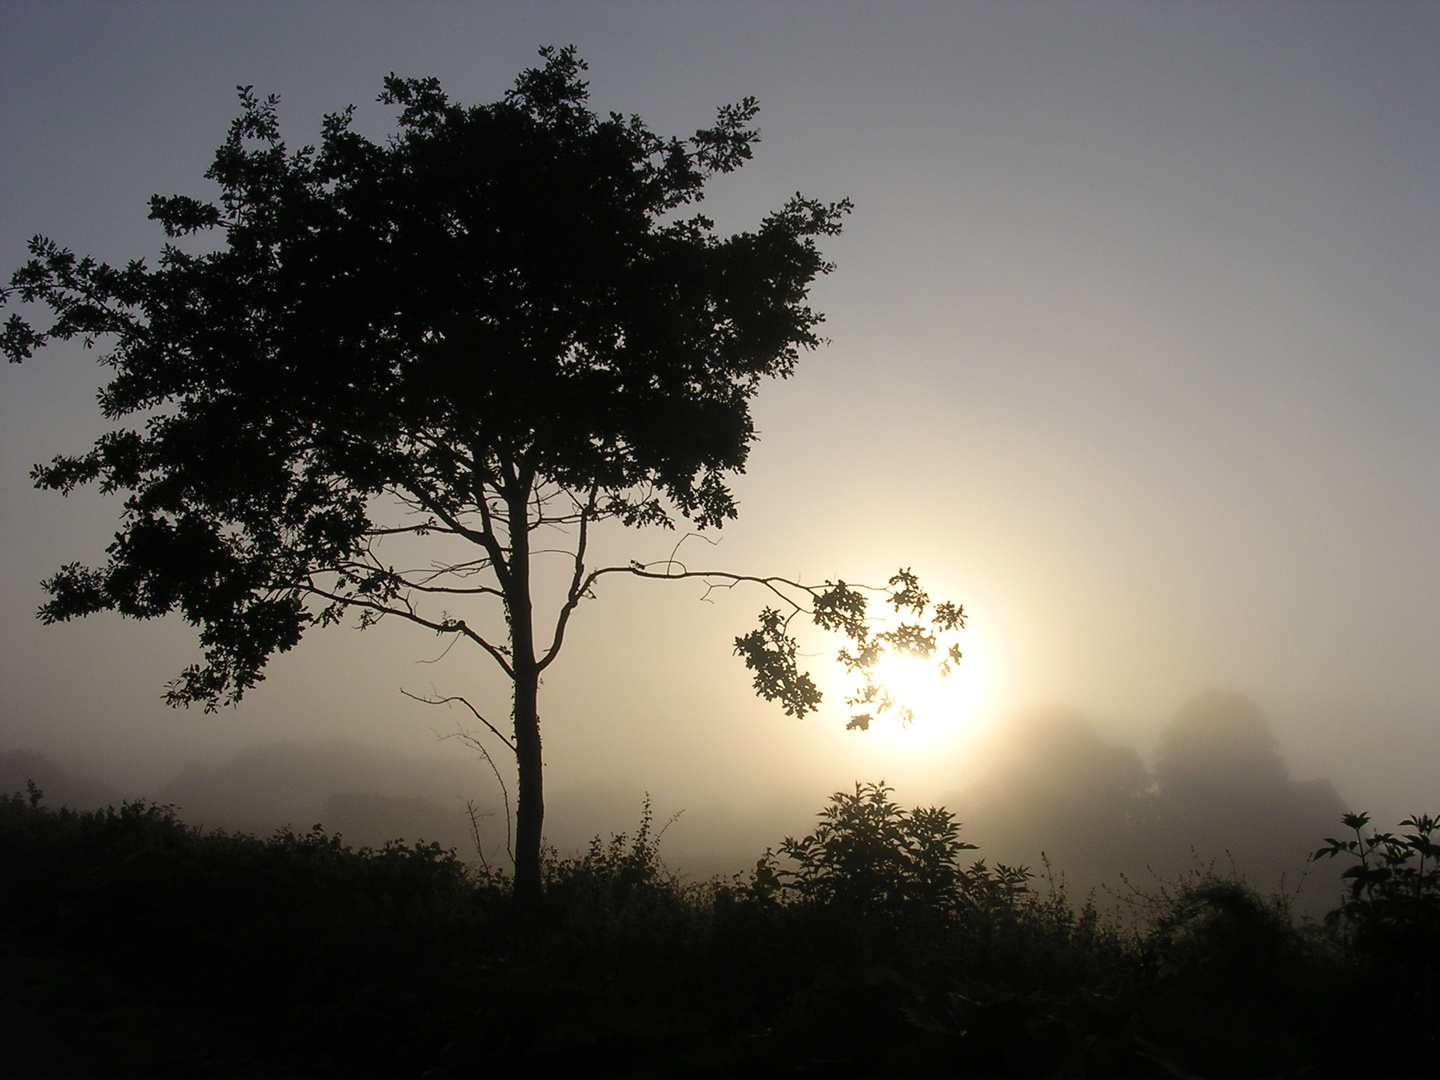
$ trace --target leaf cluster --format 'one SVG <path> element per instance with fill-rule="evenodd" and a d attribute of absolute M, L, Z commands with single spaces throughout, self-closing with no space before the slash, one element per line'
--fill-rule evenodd
<path fill-rule="evenodd" d="M 933 661 L 942 680 L 952 674 L 964 658 L 957 637 L 965 627 L 964 607 L 949 601 L 933 601 L 910 568 L 902 568 L 881 588 L 827 580 L 823 586 L 808 586 L 778 578 L 758 579 L 782 600 L 784 607 L 765 607 L 758 628 L 735 639 L 735 651 L 752 671 L 755 692 L 766 700 L 780 702 L 786 714 L 801 717 L 818 708 L 822 695 L 812 676 L 798 667 L 799 643 L 789 628 L 796 617 L 805 614 L 818 629 L 839 635 L 845 642 L 836 655 L 842 668 L 860 679 L 858 687 L 844 699 L 851 712 L 846 728 L 865 731 L 876 717 L 891 712 L 907 724 L 914 719 L 912 708 L 879 676 L 879 663 L 889 656 Z M 880 593 L 881 604 L 891 609 L 889 617 L 872 615 L 869 593 Z"/>
<path fill-rule="evenodd" d="M 949 811 L 939 807 L 903 809 L 892 800 L 893 789 L 883 783 L 857 783 L 853 792 L 838 792 L 831 796 L 814 831 L 800 838 L 786 837 L 778 851 L 794 868 L 784 870 L 773 858 L 763 861 L 765 889 L 794 894 L 799 899 L 854 908 L 858 915 L 887 908 L 917 905 L 936 907 L 953 904 L 968 879 L 959 862 L 962 852 L 974 850 L 975 845 L 959 839 L 960 825 Z"/>
<path fill-rule="evenodd" d="M 1344 858 L 1352 862 L 1341 875 L 1347 886 L 1343 903 L 1326 918 L 1333 925 L 1344 925 L 1371 946 L 1379 947 L 1424 964 L 1440 963 L 1440 845 L 1435 834 L 1440 830 L 1440 819 L 1427 814 L 1415 814 L 1400 822 L 1401 834 L 1372 828 L 1367 836 L 1364 830 L 1371 820 L 1367 813 L 1347 813 L 1342 820 L 1354 836 L 1341 838 L 1327 837 L 1325 845 L 1315 852 L 1312 859 Z"/>

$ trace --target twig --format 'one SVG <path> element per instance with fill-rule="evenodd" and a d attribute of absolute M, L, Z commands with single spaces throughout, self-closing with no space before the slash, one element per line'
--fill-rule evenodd
<path fill-rule="evenodd" d="M 400 687 L 401 694 L 420 703 L 432 705 L 447 705 L 457 701 L 464 705 L 472 714 L 514 754 L 518 754 L 514 743 L 480 713 L 465 697 L 458 695 L 452 695 L 444 697 L 425 697 L 413 694 Z M 466 733 L 465 738 L 474 738 Z M 442 736 L 443 739 L 455 736 Z"/>

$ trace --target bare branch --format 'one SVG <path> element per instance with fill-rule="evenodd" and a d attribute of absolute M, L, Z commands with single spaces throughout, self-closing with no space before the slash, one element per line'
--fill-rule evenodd
<path fill-rule="evenodd" d="M 690 531 L 680 537 L 672 550 L 670 557 L 664 562 L 672 567 L 678 565 L 685 569 L 677 560 L 678 553 L 682 545 L 688 540 L 694 538 L 699 539 L 715 547 L 719 546 L 719 538 L 712 538 L 698 532 Z"/>
<path fill-rule="evenodd" d="M 484 496 L 483 484 L 476 500 L 476 506 L 482 517 L 482 530 L 477 531 L 467 526 L 439 502 L 428 495 L 422 485 L 412 480 L 407 487 L 423 507 L 444 522 L 454 533 L 484 548 L 491 560 L 494 571 L 503 588 L 509 585 L 511 576 L 504 555 L 504 551 L 495 533 L 492 513 Z"/>
<path fill-rule="evenodd" d="M 738 574 L 722 571 L 694 571 L 686 569 L 672 558 L 647 564 L 637 562 L 622 566 L 612 566 L 595 569 L 585 578 L 581 592 L 586 593 L 594 583 L 604 576 L 619 573 L 650 580 L 701 580 L 706 586 L 706 594 L 717 589 L 731 589 L 740 584 L 755 584 L 767 590 L 796 612 L 813 613 L 795 594 L 799 594 L 812 602 L 824 592 L 826 587 L 808 585 L 780 576 L 762 576 Z M 874 592 L 884 592 L 882 587 L 851 584 L 850 588 Z M 666 567 L 663 571 L 651 569 L 656 566 Z"/>
<path fill-rule="evenodd" d="M 479 826 L 479 819 L 482 815 L 477 811 L 474 799 L 466 799 L 464 803 L 470 826 L 472 841 L 479 859 L 484 870 L 488 873 L 490 872 L 490 863 L 485 854 Z"/>
<path fill-rule="evenodd" d="M 414 661 L 415 663 L 429 665 L 438 663 L 445 658 L 457 642 L 462 639 L 457 636 L 452 636 L 441 653 L 437 656 L 428 660 L 422 659 Z"/>
<path fill-rule="evenodd" d="M 514 743 L 508 738 L 476 709 L 466 698 L 460 695 L 451 695 L 443 697 L 426 697 L 414 694 L 401 688 L 402 695 L 423 704 L 434 705 L 448 705 L 455 702 L 462 704 L 513 753 L 517 752 Z M 444 738 L 457 737 L 465 739 L 474 737 L 458 732 L 452 736 L 444 736 Z"/>
<path fill-rule="evenodd" d="M 402 572 L 396 572 L 394 576 L 408 590 L 428 594 L 461 595 L 485 595 L 504 599 L 504 593 L 497 588 L 485 586 L 435 586 L 412 581 L 404 577 Z M 432 579 L 442 575 L 449 571 L 440 571 L 432 575 Z"/>
<path fill-rule="evenodd" d="M 505 848 L 513 869 L 515 862 L 513 843 L 513 821 L 507 785 L 491 754 L 481 740 L 469 731 L 457 724 L 456 731 L 446 735 L 435 732 L 437 738 L 444 740 L 455 738 L 480 754 L 490 768 L 501 791 L 505 814 L 506 831 Z M 459 700 L 514 752 L 514 746 L 479 714 L 467 700 L 458 696 L 433 699 L 422 698 L 409 693 L 401 687 L 401 694 L 426 704 L 446 704 Z M 473 840 L 482 863 L 488 871 L 489 863 L 485 856 L 480 836 L 476 811 L 472 800 L 466 800 L 466 809 L 470 820 Z"/>
<path fill-rule="evenodd" d="M 557 616 L 552 642 L 538 663 L 537 669 L 543 672 L 554 660 L 562 647 L 566 629 L 571 616 L 581 600 L 588 593 L 588 584 L 585 578 L 585 557 L 588 540 L 588 526 L 597 506 L 598 494 L 598 485 L 592 485 L 579 518 L 579 531 L 575 550 L 573 571 L 567 597 Z"/>
<path fill-rule="evenodd" d="M 441 634 L 461 634 L 482 648 L 502 669 L 508 677 L 514 679 L 514 669 L 502 650 L 471 629 L 464 620 L 450 619 L 441 623 L 421 616 L 406 600 L 404 608 L 398 608 L 375 601 L 339 593 L 319 587 L 312 580 L 300 587 L 312 594 L 328 600 L 343 607 L 352 607 L 372 612 L 379 616 L 396 616 Z"/>
<path fill-rule="evenodd" d="M 334 567 L 336 571 L 393 583 L 397 594 L 403 589 L 417 592 L 456 595 L 488 595 L 503 599 L 503 592 L 492 586 L 435 585 L 431 583 L 448 576 L 467 578 L 490 569 L 489 557 L 453 565 L 437 564 L 427 568 L 410 568 L 398 570 L 379 561 L 372 551 L 366 550 L 367 560 L 337 561 Z"/>
<path fill-rule="evenodd" d="M 476 502 L 482 521 L 484 541 L 483 546 L 490 558 L 492 566 L 502 589 L 508 588 L 513 584 L 509 565 L 505 560 L 503 548 L 497 537 L 494 523 L 495 515 L 483 490 L 483 485 Z"/>
<path fill-rule="evenodd" d="M 417 525 L 389 527 L 373 527 L 367 530 L 364 535 L 368 537 L 379 537 L 410 534 L 421 535 L 436 533 L 451 535 L 458 535 L 455 530 L 437 523 L 433 524 L 422 523 Z"/>

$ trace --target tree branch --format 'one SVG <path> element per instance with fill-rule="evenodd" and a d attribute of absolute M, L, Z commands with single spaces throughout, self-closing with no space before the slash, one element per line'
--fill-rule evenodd
<path fill-rule="evenodd" d="M 514 678 L 514 668 L 501 650 L 467 626 L 464 620 L 449 620 L 445 622 L 437 622 L 420 615 L 407 601 L 405 608 L 392 607 L 378 602 L 345 595 L 322 588 L 311 581 L 300 587 L 310 593 L 328 600 L 343 607 L 352 607 L 374 612 L 379 616 L 393 615 L 440 633 L 459 633 L 481 647 L 501 668 L 509 678 Z"/>
<path fill-rule="evenodd" d="M 487 719 L 464 697 L 460 695 L 453 695 L 442 697 L 423 697 L 400 688 L 402 695 L 418 702 L 430 705 L 446 705 L 457 702 L 462 704 L 513 753 L 517 752 L 514 743 Z"/>
<path fill-rule="evenodd" d="M 592 485 L 584 507 L 579 513 L 579 531 L 575 550 L 573 571 L 567 597 L 557 616 L 552 642 L 538 663 L 538 670 L 543 671 L 553 662 L 562 647 L 566 629 L 571 616 L 589 589 L 585 577 L 585 557 L 588 540 L 588 526 L 597 506 L 598 496 L 598 485 Z"/>

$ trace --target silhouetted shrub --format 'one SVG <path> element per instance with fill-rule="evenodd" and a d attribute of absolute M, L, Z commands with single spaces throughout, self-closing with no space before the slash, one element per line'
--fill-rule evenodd
<path fill-rule="evenodd" d="M 1415 814 L 1400 823 L 1400 828 L 1412 831 L 1398 835 L 1373 829 L 1368 837 L 1364 833 L 1369 814 L 1345 814 L 1341 821 L 1354 832 L 1354 839 L 1327 838 L 1325 846 L 1315 852 L 1315 859 L 1347 856 L 1354 862 L 1341 874 L 1349 889 L 1341 905 L 1327 917 L 1327 922 L 1344 926 L 1364 947 L 1384 949 L 1397 955 L 1435 959 L 1440 939 L 1440 844 L 1435 843 L 1440 821 L 1429 815 Z"/>
<path fill-rule="evenodd" d="M 821 811 L 814 831 L 800 838 L 787 837 L 779 846 L 778 857 L 767 850 L 751 876 L 750 889 L 755 899 L 793 908 L 800 921 L 832 939 L 823 945 L 829 954 L 866 963 L 882 956 L 895 960 L 897 948 L 912 957 L 935 939 L 966 908 L 991 905 L 1002 895 L 1008 898 L 1026 890 L 1027 871 L 1003 866 L 991 872 L 981 860 L 966 870 L 961 864 L 962 855 L 977 846 L 960 839 L 960 825 L 949 811 L 935 807 L 904 810 L 891 799 L 893 789 L 882 783 L 856 784 L 854 792 L 836 792 Z"/>
<path fill-rule="evenodd" d="M 253 1051 L 283 1062 L 297 1054 L 364 1058 L 379 1068 L 396 1043 L 438 1041 L 433 1018 L 463 978 L 456 956 L 483 957 L 501 945 L 492 920 L 482 917 L 489 893 L 453 854 L 432 844 L 394 845 L 356 851 L 318 829 L 301 834 L 283 830 L 269 839 L 191 829 L 176 817 L 173 808 L 136 802 L 97 811 L 46 810 L 36 796 L 0 798 L 0 917 L 12 933 L 81 962 L 120 973 L 142 998 L 168 1003 L 167 1008 L 204 1008 L 255 1032 L 246 1041 Z M 110 1046 L 105 1054 L 123 1059 L 124 1047 Z"/>
<path fill-rule="evenodd" d="M 1141 917 L 1125 926 L 1068 897 L 1062 877 L 1040 882 L 1025 868 L 962 862 L 971 848 L 945 809 L 901 809 L 883 783 L 833 795 L 812 831 L 765 854 L 749 877 L 690 884 L 665 866 L 648 800 L 636 830 L 595 839 L 584 853 L 546 859 L 547 902 L 538 920 L 516 921 L 504 876 L 473 870 L 433 843 L 354 849 L 319 829 L 260 837 L 190 829 L 168 807 L 137 803 L 90 813 L 46 809 L 38 789 L 0 799 L 0 968 L 48 971 L 45 982 L 19 980 L 43 1040 L 76 1048 L 64 1071 L 88 1075 L 805 1075 L 1094 1076 L 1437 1075 L 1436 1014 L 1434 819 L 1416 815 L 1397 834 L 1365 833 L 1368 817 L 1347 818 L 1355 840 L 1330 840 L 1318 855 L 1355 860 L 1342 904 L 1328 924 L 1298 921 L 1284 900 L 1261 895 L 1239 878 L 1205 871 L 1135 896 Z M 1374 1037 L 1339 1038 L 1350 1028 Z"/>
<path fill-rule="evenodd" d="M 644 976 L 657 991 L 669 994 L 692 974 L 696 950 L 705 946 L 696 936 L 709 900 L 703 888 L 688 884 L 666 867 L 658 849 L 665 827 L 656 831 L 649 796 L 643 802 L 640 824 L 634 834 L 615 833 L 606 841 L 597 835 L 583 854 L 561 859 L 552 850 L 544 860 L 546 931 L 542 945 L 551 961 L 607 972 L 610 979 L 620 972 Z"/>
<path fill-rule="evenodd" d="M 1440 818 L 1417 813 L 1399 823 L 1400 834 L 1373 829 L 1366 836 L 1369 814 L 1345 814 L 1342 820 L 1354 837 L 1329 837 L 1313 858 L 1343 858 L 1351 862 L 1341 877 L 1348 884 L 1340 905 L 1327 916 L 1326 923 L 1341 938 L 1353 968 L 1348 975 L 1352 995 L 1378 1030 L 1385 1030 L 1389 1056 L 1416 1073 L 1436 1071 L 1440 1055 L 1440 1027 L 1434 1019 L 1440 1014 L 1440 845 L 1436 841 Z"/>
<path fill-rule="evenodd" d="M 794 870 L 775 869 L 774 877 L 781 890 L 789 890 L 804 900 L 845 907 L 861 918 L 913 907 L 936 909 L 953 905 L 961 885 L 960 855 L 976 846 L 959 839 L 959 823 L 943 808 L 903 810 L 890 798 L 892 789 L 883 784 L 856 784 L 854 793 L 836 792 L 821 813 L 815 831 L 799 839 L 786 838 L 780 846 L 780 854 L 794 863 Z"/>

